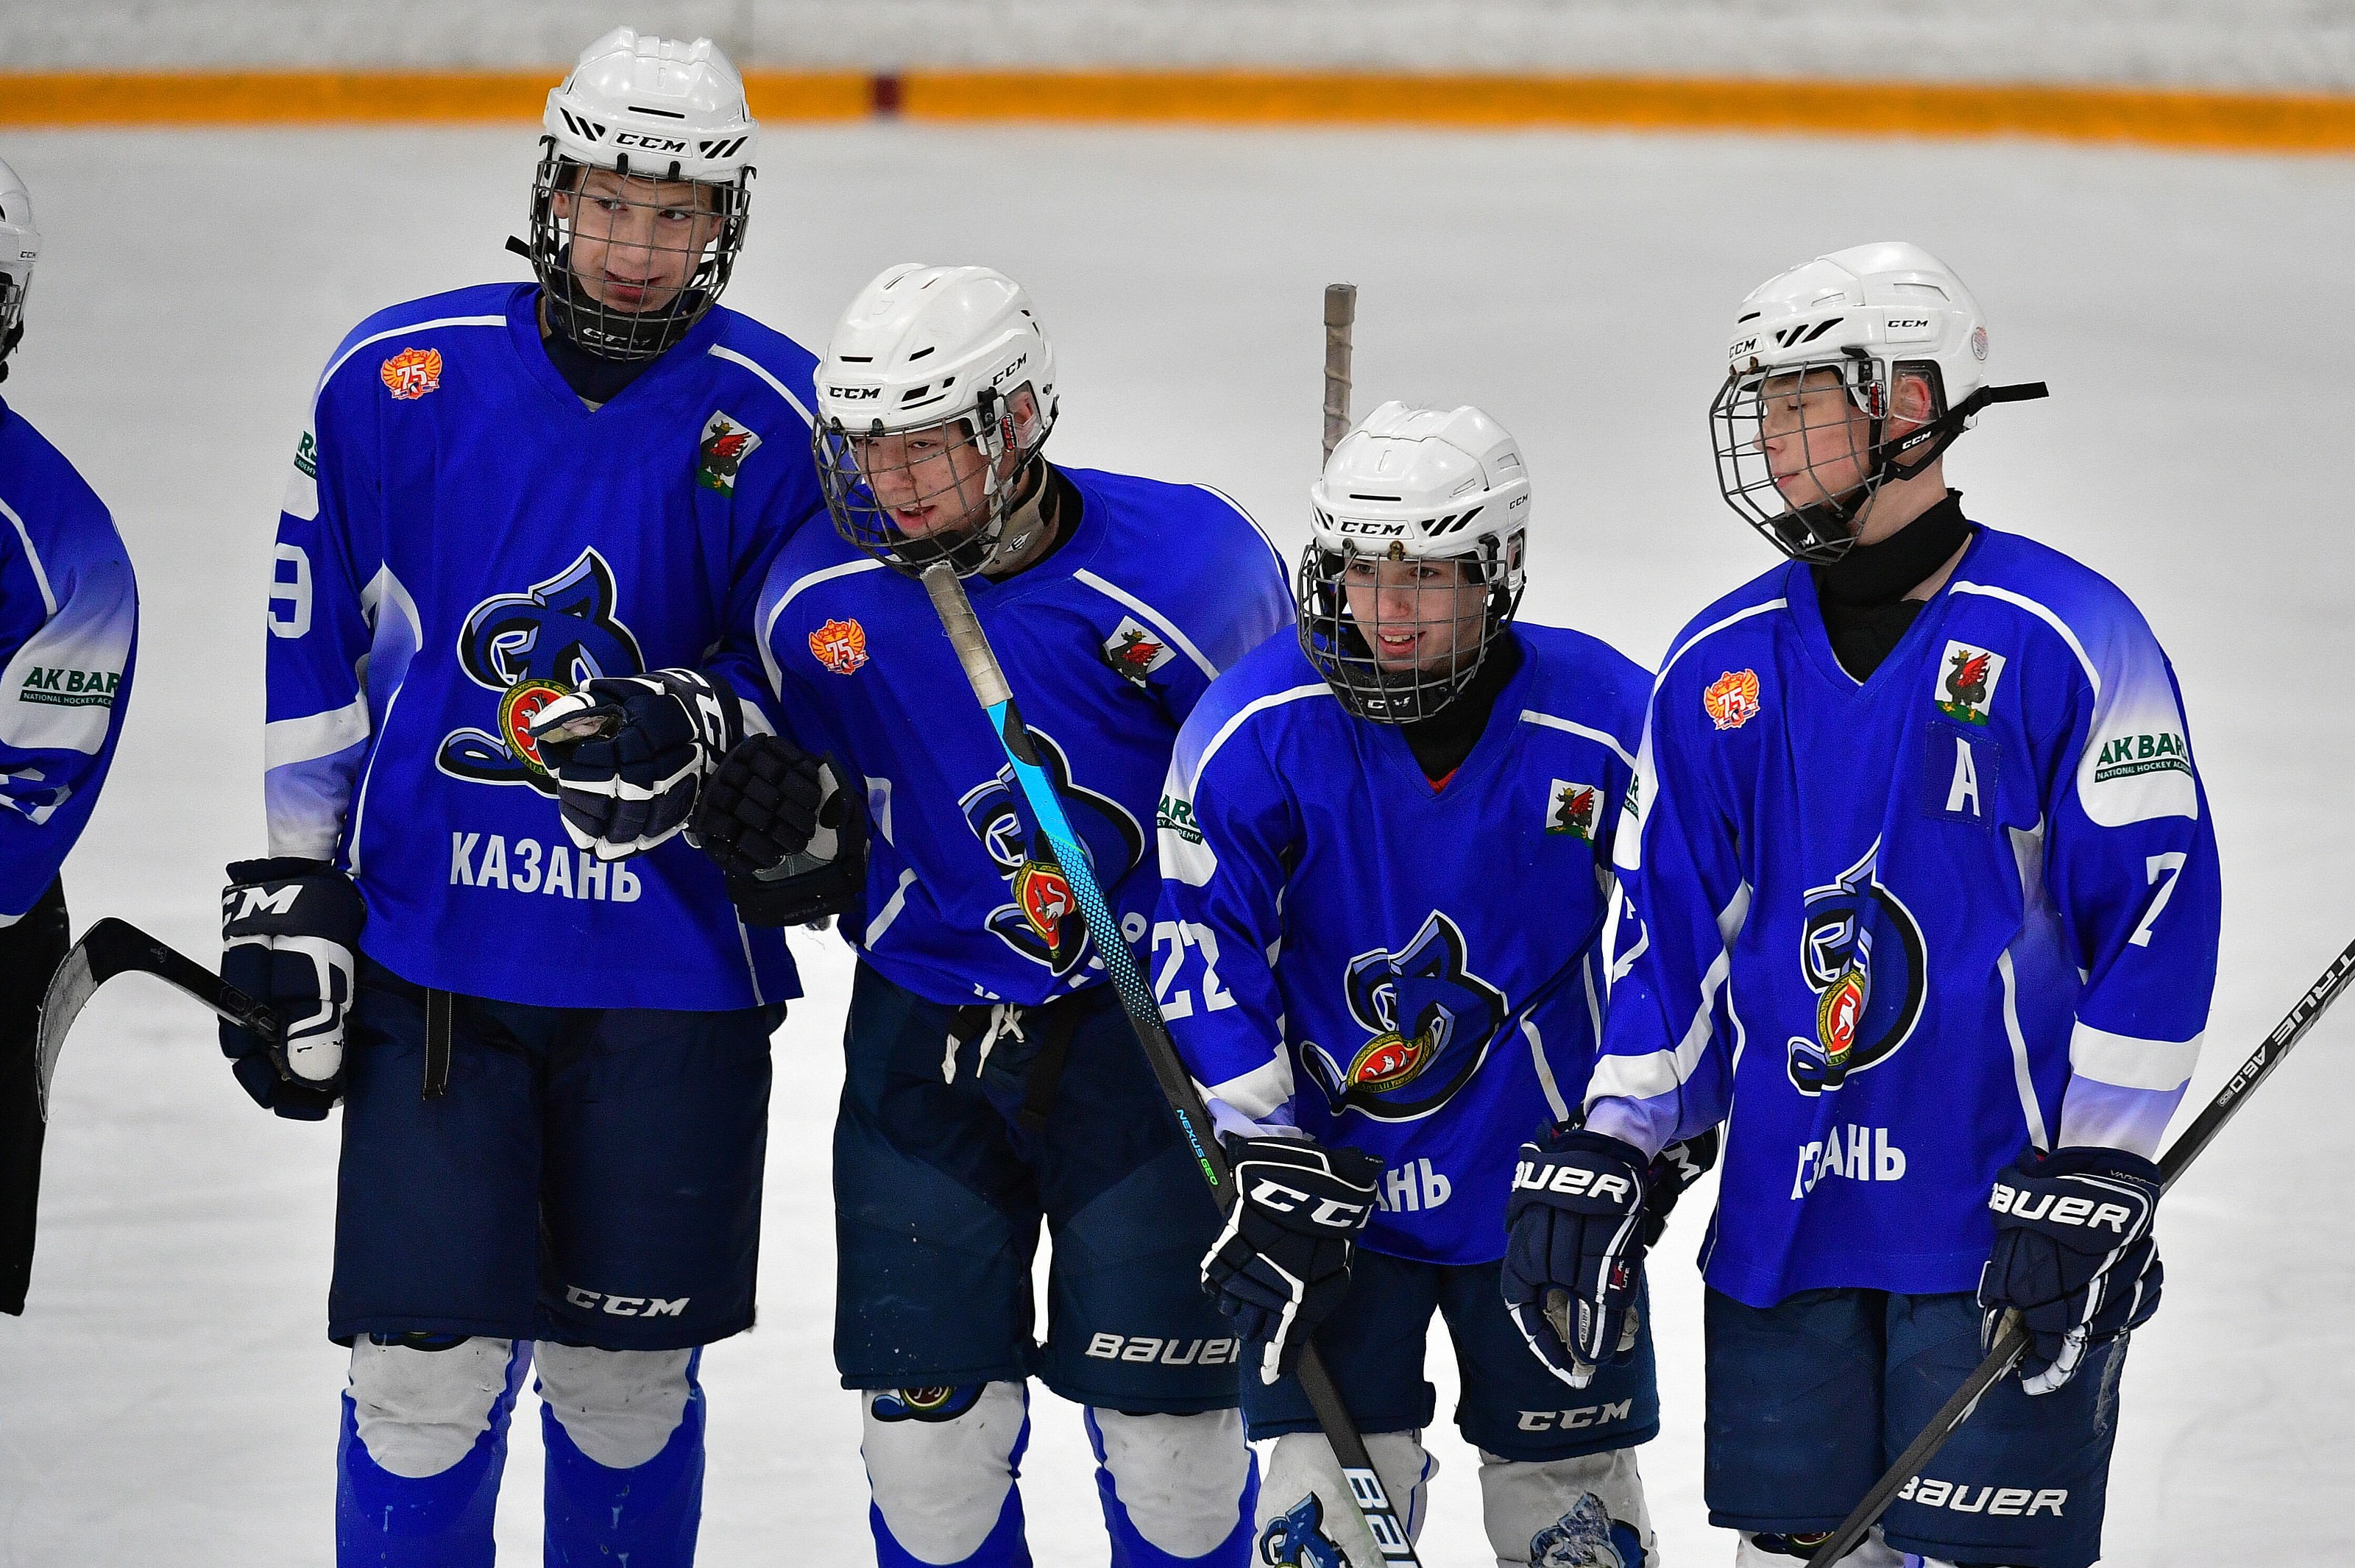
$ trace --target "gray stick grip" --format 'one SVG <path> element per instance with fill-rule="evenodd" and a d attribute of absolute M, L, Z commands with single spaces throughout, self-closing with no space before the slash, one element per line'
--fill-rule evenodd
<path fill-rule="evenodd" d="M 959 581 L 947 562 L 936 562 L 923 571 L 922 581 L 976 698 L 985 709 L 992 709 L 1010 700 L 1010 689 Z"/>
<path fill-rule="evenodd" d="M 1352 334 L 1356 310 L 1357 286 L 1351 283 L 1335 283 L 1326 286 L 1324 314 L 1326 338 L 1323 418 L 1323 456 L 1327 461 L 1350 425 Z"/>

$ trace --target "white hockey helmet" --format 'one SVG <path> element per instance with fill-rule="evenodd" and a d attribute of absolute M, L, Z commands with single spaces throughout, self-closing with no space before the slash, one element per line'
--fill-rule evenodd
<path fill-rule="evenodd" d="M 1059 409 L 1053 349 L 1025 290 L 1005 274 L 986 267 L 901 263 L 887 269 L 861 290 L 838 322 L 817 368 L 815 453 L 835 525 L 848 541 L 893 565 L 914 572 L 944 559 L 963 576 L 988 569 L 1028 547 L 1029 537 L 1007 538 L 1007 522 L 1036 487 L 1035 466 Z M 911 533 L 907 526 L 919 515 L 942 517 L 940 525 Z"/>
<path fill-rule="evenodd" d="M 685 335 L 725 288 L 744 238 L 759 129 L 748 108 L 742 79 L 722 51 L 707 37 L 680 43 L 620 27 L 584 48 L 571 72 L 548 96 L 527 252 L 569 336 L 602 358 L 651 358 Z M 685 287 L 652 309 L 633 311 L 604 304 L 581 287 L 570 264 L 570 251 L 583 215 L 559 211 L 558 197 L 573 190 L 589 169 L 612 169 L 630 181 L 694 182 L 701 187 L 698 210 L 706 216 L 685 243 L 695 251 Z M 652 206 L 651 183 L 635 205 Z"/>
<path fill-rule="evenodd" d="M 5 161 L 0 161 L 0 379 L 5 379 L 7 357 L 22 336 L 24 304 L 40 248 L 40 236 L 35 223 L 29 192 L 21 179 Z"/>
<path fill-rule="evenodd" d="M 1818 563 L 1836 560 L 1853 545 L 1860 513 L 1883 483 L 1914 475 L 1934 461 L 1985 405 L 2045 396 L 2042 385 L 1998 388 L 1987 385 L 1988 332 L 1976 299 L 1953 271 L 1920 247 L 1902 240 L 1850 247 L 1785 271 L 1751 292 L 1742 304 L 1728 350 L 1728 374 L 1711 407 L 1721 491 L 1734 509 L 1789 556 Z M 1855 452 L 1860 480 L 1810 505 L 1792 506 L 1777 485 L 1760 436 L 1766 392 L 1831 382 L 1832 377 L 1870 427 Z M 1892 435 L 1889 432 L 1899 381 L 1917 378 L 1928 391 L 1929 418 Z"/>
<path fill-rule="evenodd" d="M 1477 407 L 1421 408 L 1393 400 L 1380 405 L 1337 443 L 1310 494 L 1314 521 L 1298 575 L 1299 637 L 1304 651 L 1350 710 L 1377 722 L 1404 723 L 1433 715 L 1462 693 L 1511 622 L 1523 590 L 1530 487 L 1518 443 Z M 1455 603 L 1464 585 L 1486 587 L 1477 634 L 1453 631 L 1448 646 L 1409 666 L 1386 666 L 1377 651 L 1386 635 L 1415 639 L 1435 635 L 1421 615 L 1392 627 L 1362 620 L 1351 608 L 1348 588 L 1353 568 L 1360 577 L 1384 561 L 1452 562 L 1460 569 L 1429 589 Z"/>

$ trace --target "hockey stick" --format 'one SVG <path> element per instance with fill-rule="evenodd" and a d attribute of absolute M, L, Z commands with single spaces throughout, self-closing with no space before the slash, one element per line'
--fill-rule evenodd
<path fill-rule="evenodd" d="M 1084 841 L 1074 831 L 1000 667 L 954 571 L 945 561 L 926 568 L 922 578 L 975 696 L 998 736 L 1022 796 L 1052 850 L 1179 1131 L 1223 1214 L 1236 1200 L 1230 1167 L 1200 1096 L 1178 1055 L 1144 973 L 1112 912 Z M 1358 1429 L 1312 1342 L 1305 1347 L 1296 1372 L 1317 1420 L 1331 1444 L 1355 1502 L 1385 1563 L 1421 1565 L 1402 1521 L 1386 1493 Z"/>
<path fill-rule="evenodd" d="M 94 923 L 67 955 L 51 978 L 44 997 L 37 1035 L 37 1083 L 42 1121 L 48 1121 L 51 1081 L 66 1039 L 83 1007 L 101 986 L 121 973 L 146 973 L 165 981 L 227 1020 L 250 1031 L 269 1045 L 278 1041 L 283 1026 L 271 1009 L 191 959 L 125 921 L 108 916 Z"/>
<path fill-rule="evenodd" d="M 1357 286 L 1348 283 L 1327 284 L 1325 292 L 1324 318 L 1326 336 L 1323 417 L 1323 453 L 1326 462 L 1350 425 L 1352 331 L 1355 318 Z"/>
<path fill-rule="evenodd" d="M 1895 1497 L 1968 1418 L 1979 1399 L 2017 1364 L 2032 1338 L 2016 1312 L 2006 1314 L 2001 1332 L 1988 1354 L 1809 1561 L 1809 1568 L 1828 1568 L 1859 1544 Z M 2355 977 L 2355 943 L 2349 944 L 2159 1159 L 2162 1192 L 2172 1185 L 2242 1105 Z"/>

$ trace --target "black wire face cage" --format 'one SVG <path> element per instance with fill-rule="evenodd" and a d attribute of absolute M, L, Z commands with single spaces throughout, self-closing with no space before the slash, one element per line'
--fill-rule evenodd
<path fill-rule="evenodd" d="M 1768 368 L 1753 365 L 1730 374 L 1711 403 L 1710 417 L 1720 490 L 1730 506 L 1787 557 L 1813 564 L 1829 564 L 1854 548 L 1860 515 L 1882 485 L 1892 478 L 1912 477 L 1944 451 L 1970 411 L 1949 411 L 1935 361 L 1901 362 L 1893 378 L 1923 379 L 1930 392 L 1931 419 L 1895 441 L 1887 436 L 1893 387 L 1870 355 L 1854 347 L 1841 355 Z M 1766 446 L 1765 430 L 1771 413 L 1789 466 L 1778 481 Z"/>
<path fill-rule="evenodd" d="M 531 213 L 530 259 L 559 329 L 588 353 L 617 362 L 655 357 L 687 335 L 724 290 L 742 245 L 749 216 L 749 168 L 730 182 L 673 181 L 655 172 L 632 170 L 625 155 L 613 170 L 597 169 L 558 153 L 553 137 L 547 137 L 536 175 Z M 680 285 L 646 289 L 639 300 L 623 299 L 612 279 L 679 277 Z M 692 185 L 695 202 L 687 208 L 655 202 L 662 186 Z M 591 248 L 602 262 L 587 279 L 575 270 L 576 251 Z M 581 196 L 583 182 L 597 173 L 620 176 L 616 187 L 599 180 L 599 196 Z"/>
<path fill-rule="evenodd" d="M 943 560 L 962 578 L 981 571 L 1003 549 L 1007 555 L 1025 548 L 1029 540 L 1006 539 L 1007 523 L 1039 482 L 1041 449 L 1053 421 L 1052 408 L 1039 411 L 1039 427 L 1013 471 L 992 487 L 988 476 L 1019 443 L 1010 400 L 984 390 L 975 413 L 907 431 L 887 431 L 879 419 L 863 433 L 852 433 L 838 419 L 819 423 L 813 432 L 813 452 L 830 514 L 838 533 L 856 548 L 912 576 Z M 921 517 L 924 525 L 919 533 L 907 530 Z"/>
<path fill-rule="evenodd" d="M 27 289 L 4 273 L 0 273 L 0 379 L 5 379 L 6 373 L 5 362 L 23 336 L 23 310 Z"/>
<path fill-rule="evenodd" d="M 1444 557 L 1409 558 L 1394 544 L 1390 553 L 1360 549 L 1352 542 L 1334 550 L 1312 540 L 1304 551 L 1297 578 L 1298 636 L 1304 653 L 1350 712 L 1376 723 L 1406 724 L 1433 716 L 1456 699 L 1475 678 L 1492 646 L 1513 621 L 1524 586 L 1525 529 L 1482 539 L 1474 549 Z M 1402 591 L 1413 599 L 1416 612 L 1401 619 L 1381 620 L 1381 611 L 1402 592 L 1373 586 L 1381 562 L 1408 562 L 1454 570 Z M 1405 667 L 1385 667 L 1376 651 L 1385 635 L 1417 634 L 1416 660 Z M 1474 632 L 1471 614 L 1452 615 L 1460 589 L 1474 582 L 1485 586 Z M 1362 621 L 1352 606 L 1348 587 L 1354 567 L 1359 574 L 1358 602 L 1376 617 Z"/>

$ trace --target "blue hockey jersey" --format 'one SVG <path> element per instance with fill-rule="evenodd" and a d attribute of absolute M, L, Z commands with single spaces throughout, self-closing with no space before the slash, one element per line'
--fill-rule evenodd
<path fill-rule="evenodd" d="M 269 616 L 266 799 L 272 854 L 338 859 L 355 877 L 368 908 L 363 947 L 400 976 L 431 987 L 543 1006 L 729 1009 L 799 994 L 780 933 L 741 927 L 716 867 L 680 838 L 613 865 L 571 848 L 527 726 L 540 707 L 584 679 L 685 665 L 718 671 L 760 709 L 769 700 L 754 642 L 753 609 L 767 570 L 794 528 L 823 510 L 808 440 L 812 356 L 746 318 L 718 307 L 623 391 L 591 413 L 563 380 L 539 340 L 533 284 L 497 284 L 423 299 L 378 314 L 357 327 L 330 360 L 296 454 L 278 535 Z"/>
<path fill-rule="evenodd" d="M 1516 625 L 1523 656 L 1471 752 L 1440 789 L 1430 785 L 1400 731 L 1350 715 L 1303 655 L 1291 630 L 1266 644 L 1214 685 L 1180 735 L 1158 821 L 1164 893 L 1152 935 L 1158 997 L 1181 1053 L 1223 1123 L 1291 1124 L 1327 1145 L 1351 1145 L 1385 1161 L 1380 1204 L 1363 1243 L 1380 1253 L 1446 1264 L 1483 1263 L 1503 1255 L 1508 1188 L 1518 1146 L 1581 1101 L 1600 1033 L 1603 980 L 1597 957 L 1616 805 L 1625 797 L 1649 676 L 1606 645 L 1572 630 Z"/>
<path fill-rule="evenodd" d="M 840 923 L 844 934 L 882 975 L 922 997 L 959 1005 L 984 999 L 1036 1004 L 1101 981 L 1104 971 L 1087 937 L 1066 935 L 1072 896 L 1019 799 L 1002 747 L 972 692 L 922 583 L 862 553 L 827 528 L 810 528 L 787 546 L 763 594 L 760 619 L 783 731 L 807 750 L 830 754 L 864 782 L 870 826 L 863 910 Z M 1236 504 L 1212 489 L 1064 468 L 1082 502 L 1077 528 L 1044 560 L 1002 581 L 969 577 L 964 588 L 1131 942 L 1143 936 L 1158 891 L 1148 831 L 1178 728 L 1219 672 L 1293 617 L 1287 578 L 1272 547 Z"/>
<path fill-rule="evenodd" d="M 1755 1307 L 1807 1288 L 1851 1286 L 1928 1294 L 1974 1289 L 1993 1237 L 1987 1199 L 1995 1175 L 2027 1146 L 2101 1145 L 2152 1155 L 2193 1068 L 2213 987 L 2220 882 L 2213 832 L 2171 667 L 2137 608 L 2110 582 L 2048 547 L 1980 527 L 1954 574 L 1881 665 L 1860 685 L 1835 659 L 1806 568 L 1780 567 L 1702 613 L 1676 642 L 1651 699 L 1635 791 L 1615 847 L 1625 906 L 1606 941 L 1614 966 L 1604 1054 L 1590 1088 L 1590 1125 L 1652 1149 L 1729 1117 L 1719 1206 L 1702 1256 L 1710 1285 Z"/>
<path fill-rule="evenodd" d="M 131 689 L 137 629 L 137 594 L 132 566 L 108 510 L 69 462 L 25 418 L 0 400 L 0 925 L 18 920 L 46 891 L 85 826 L 111 766 Z"/>

